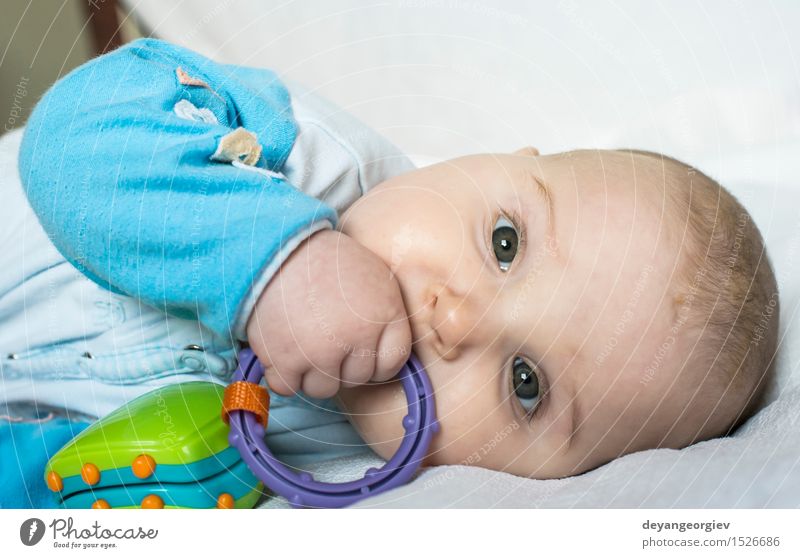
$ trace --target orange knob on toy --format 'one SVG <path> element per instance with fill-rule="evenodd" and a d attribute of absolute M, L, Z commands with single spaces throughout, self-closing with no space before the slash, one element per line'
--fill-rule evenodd
<path fill-rule="evenodd" d="M 219 509 L 233 509 L 235 505 L 234 499 L 230 494 L 226 493 L 222 493 L 218 498 L 216 507 Z"/>
<path fill-rule="evenodd" d="M 98 483 L 100 479 L 100 472 L 98 467 L 91 463 L 87 463 L 82 466 L 81 472 L 81 477 L 86 484 L 92 486 Z"/>
<path fill-rule="evenodd" d="M 107 501 L 103 499 L 97 499 L 91 506 L 92 509 L 111 509 L 111 507 Z"/>
<path fill-rule="evenodd" d="M 164 502 L 160 497 L 156 495 L 150 494 L 143 499 L 141 503 L 141 509 L 164 509 Z"/>
<path fill-rule="evenodd" d="M 229 411 L 240 410 L 248 411 L 256 415 L 259 421 L 266 430 L 268 418 L 269 396 L 267 389 L 260 385 L 245 381 L 238 381 L 230 384 L 226 387 L 223 398 L 222 419 L 227 425 L 229 422 Z"/>
<path fill-rule="evenodd" d="M 154 472 L 156 468 L 156 462 L 152 457 L 146 454 L 141 454 L 134 459 L 131 466 L 134 475 L 141 479 L 145 479 L 151 476 Z"/>
<path fill-rule="evenodd" d="M 46 475 L 46 482 L 49 489 L 54 492 L 60 492 L 63 488 L 63 481 L 60 475 L 56 471 L 52 471 Z"/>

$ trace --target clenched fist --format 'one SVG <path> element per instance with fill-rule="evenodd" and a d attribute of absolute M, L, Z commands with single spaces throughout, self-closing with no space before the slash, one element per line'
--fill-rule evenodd
<path fill-rule="evenodd" d="M 282 395 L 290 395 L 301 391 L 310 397 L 322 398 L 334 396 L 340 388 L 391 379 L 408 359 L 411 346 L 411 331 L 398 282 L 380 258 L 348 236 L 333 230 L 324 230 L 313 234 L 294 250 L 262 292 L 247 323 L 248 342 L 264 367 L 266 380 L 271 390 Z"/>

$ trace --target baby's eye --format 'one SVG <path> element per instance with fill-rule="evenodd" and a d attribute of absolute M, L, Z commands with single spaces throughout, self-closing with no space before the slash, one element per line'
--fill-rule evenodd
<path fill-rule="evenodd" d="M 535 369 L 523 359 L 520 357 L 515 357 L 512 366 L 511 375 L 513 392 L 529 416 L 538 405 L 540 400 L 540 389 L 539 380 Z"/>
<path fill-rule="evenodd" d="M 492 242 L 494 253 L 498 261 L 501 271 L 507 271 L 516 255 L 519 241 L 518 234 L 514 226 L 509 220 L 501 216 L 497 220 L 492 235 Z"/>

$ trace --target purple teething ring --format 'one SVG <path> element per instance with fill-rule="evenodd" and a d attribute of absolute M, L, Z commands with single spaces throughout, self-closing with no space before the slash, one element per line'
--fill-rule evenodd
<path fill-rule="evenodd" d="M 296 473 L 276 459 L 265 443 L 265 431 L 254 414 L 242 410 L 230 412 L 230 426 L 229 443 L 236 447 L 251 471 L 273 492 L 286 498 L 293 507 L 344 507 L 366 497 L 381 493 L 407 483 L 418 468 L 426 455 L 433 436 L 439 429 L 433 402 L 433 390 L 426 372 L 417 358 L 412 354 L 397 376 L 404 388 L 408 404 L 408 411 L 403 420 L 404 434 L 400 447 L 393 457 L 379 469 L 369 468 L 362 479 L 341 483 L 327 483 L 314 480 L 310 473 Z M 239 364 L 232 381 L 246 381 L 258 384 L 263 376 L 263 367 L 250 349 L 244 349 L 239 354 Z"/>

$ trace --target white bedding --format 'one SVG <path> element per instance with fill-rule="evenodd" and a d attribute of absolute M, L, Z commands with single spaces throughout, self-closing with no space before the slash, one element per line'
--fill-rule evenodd
<path fill-rule="evenodd" d="M 632 454 L 584 475 L 561 480 L 535 481 L 475 467 L 438 467 L 423 472 L 412 484 L 362 502 L 361 507 L 793 507 L 800 505 L 800 319 L 800 83 L 796 62 L 800 57 L 800 43 L 788 36 L 800 26 L 800 4 L 793 2 L 671 2 L 666 5 L 626 1 L 586 3 L 579 8 L 570 0 L 554 3 L 402 0 L 380 4 L 322 0 L 267 6 L 259 0 L 197 0 L 172 3 L 167 11 L 159 0 L 127 0 L 147 32 L 231 62 L 270 67 L 328 97 L 386 135 L 420 163 L 476 151 L 507 150 L 533 143 L 544 152 L 580 147 L 634 147 L 661 151 L 689 162 L 720 180 L 746 204 L 765 236 L 781 289 L 781 346 L 767 405 L 732 437 L 705 442 L 680 451 L 656 450 Z M 329 481 L 351 477 L 376 461 L 372 455 L 317 466 Z"/>

